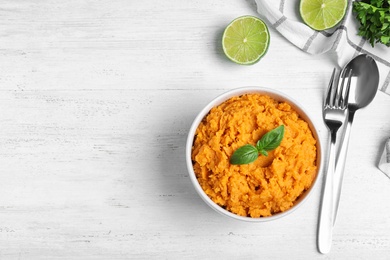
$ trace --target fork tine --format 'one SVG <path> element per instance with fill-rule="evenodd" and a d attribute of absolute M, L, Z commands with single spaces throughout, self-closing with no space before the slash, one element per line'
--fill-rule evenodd
<path fill-rule="evenodd" d="M 334 101 L 332 99 L 331 101 L 332 92 L 334 81 L 336 69 L 334 67 L 333 72 L 328 86 L 325 102 L 324 106 L 325 105 L 331 106 L 334 104 L 330 103 Z"/>
<path fill-rule="evenodd" d="M 347 87 L 345 91 L 345 97 L 344 101 L 343 106 L 347 106 L 347 105 L 349 101 L 349 97 L 350 89 L 352 74 L 352 70 L 351 68 L 348 72 L 348 79 L 347 84 L 346 88 Z"/>
<path fill-rule="evenodd" d="M 337 87 L 337 90 L 334 99 L 335 100 L 334 102 L 335 106 L 342 106 L 343 102 L 343 93 L 345 80 L 345 76 L 346 72 L 344 68 L 340 73 L 340 77 L 342 78 L 341 85 L 340 83 Z"/>
<path fill-rule="evenodd" d="M 337 107 L 345 108 L 348 102 L 349 93 L 350 83 L 351 83 L 352 69 L 347 69 L 349 70 L 344 69 L 343 70 L 340 74 L 340 76 L 342 79 L 341 84 L 338 85 L 334 99 L 334 105 Z M 345 84 L 345 79 L 348 78 L 347 81 L 347 83 Z M 345 91 L 344 89 L 345 85 L 346 85 L 346 87 Z"/>

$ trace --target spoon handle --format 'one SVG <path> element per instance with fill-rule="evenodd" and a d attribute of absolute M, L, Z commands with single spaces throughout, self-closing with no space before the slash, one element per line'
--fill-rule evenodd
<path fill-rule="evenodd" d="M 336 159 L 336 163 L 334 175 L 333 206 L 332 210 L 333 214 L 333 225 L 335 224 L 337 215 L 338 208 L 340 200 L 342 184 L 347 154 L 349 141 L 350 138 L 351 128 L 355 112 L 356 111 L 348 110 L 348 121 L 344 129 L 342 138 L 340 139 L 341 143 Z"/>

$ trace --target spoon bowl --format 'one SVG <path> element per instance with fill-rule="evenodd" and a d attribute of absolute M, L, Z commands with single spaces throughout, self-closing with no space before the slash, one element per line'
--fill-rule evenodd
<path fill-rule="evenodd" d="M 364 54 L 358 56 L 353 59 L 347 64 L 343 70 L 343 77 L 347 77 L 346 72 L 350 70 L 352 71 L 352 78 L 351 91 L 349 96 L 348 105 L 348 109 L 355 111 L 359 109 L 363 108 L 367 106 L 371 103 L 375 96 L 377 92 L 379 81 L 379 71 L 377 65 L 375 61 L 372 57 Z"/>

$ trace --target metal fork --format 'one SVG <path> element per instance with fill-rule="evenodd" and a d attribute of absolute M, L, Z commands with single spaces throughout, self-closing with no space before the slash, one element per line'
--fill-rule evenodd
<path fill-rule="evenodd" d="M 336 70 L 334 68 L 328 88 L 323 110 L 323 118 L 326 125 L 329 130 L 330 138 L 328 165 L 327 171 L 325 175 L 325 180 L 323 190 L 318 233 L 318 247 L 320 252 L 324 254 L 328 253 L 330 251 L 332 240 L 333 216 L 333 178 L 335 167 L 335 147 L 337 132 L 345 121 L 351 78 L 351 71 L 346 72 L 348 76 L 346 87 L 344 90 L 345 80 L 344 76 L 340 85 L 338 78 L 335 81 L 335 74 Z"/>

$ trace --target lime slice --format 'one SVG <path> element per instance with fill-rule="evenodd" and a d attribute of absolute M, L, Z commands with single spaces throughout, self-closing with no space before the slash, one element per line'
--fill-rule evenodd
<path fill-rule="evenodd" d="M 300 14 L 304 22 L 309 26 L 315 30 L 319 31 L 331 28 L 335 26 L 342 20 L 345 15 L 348 3 L 347 0 L 300 0 Z"/>
<path fill-rule="evenodd" d="M 258 62 L 262 56 L 264 56 L 267 51 L 269 45 L 270 39 L 268 28 L 264 22 L 258 18 L 253 16 L 242 16 L 232 21 L 225 29 L 222 39 L 222 43 L 224 52 L 229 59 L 239 64 L 249 65 Z"/>

